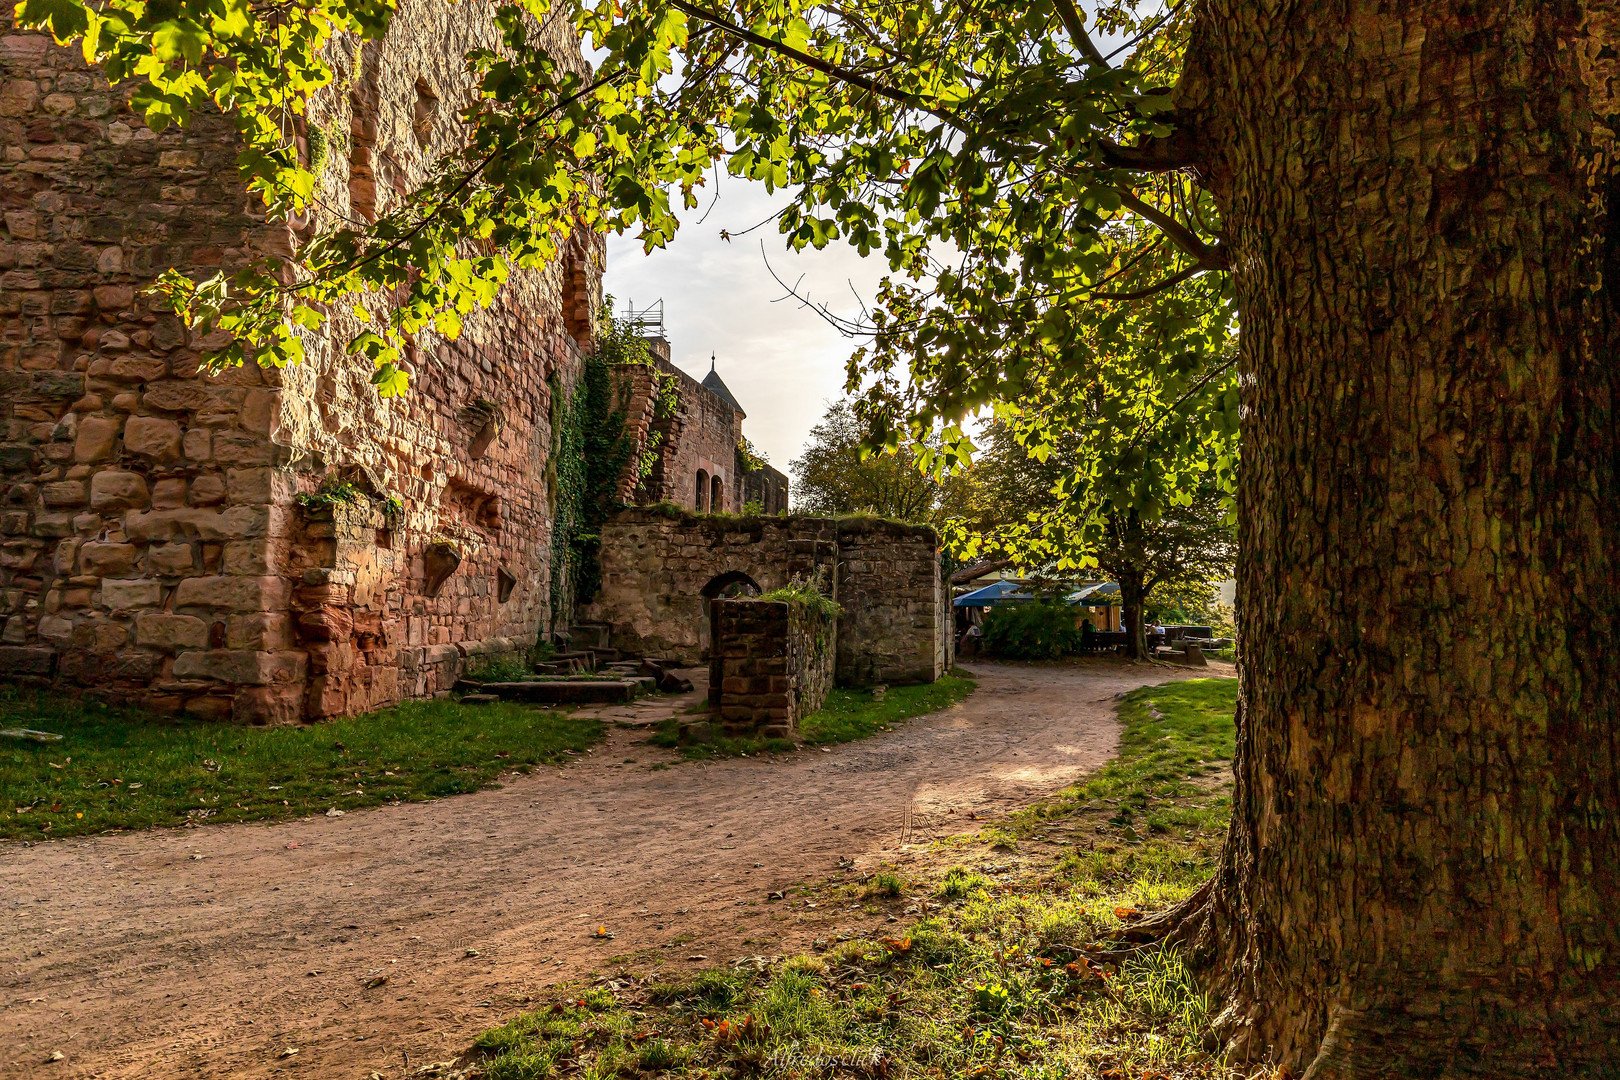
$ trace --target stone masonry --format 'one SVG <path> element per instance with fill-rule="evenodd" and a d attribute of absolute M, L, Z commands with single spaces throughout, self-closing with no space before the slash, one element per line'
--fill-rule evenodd
<path fill-rule="evenodd" d="M 868 518 L 830 519 L 793 515 L 716 518 L 654 506 L 621 511 L 603 527 L 601 538 L 602 588 L 581 617 L 611 626 L 611 644 L 627 652 L 697 664 L 708 658 L 710 647 L 710 603 L 738 586 L 764 592 L 796 582 L 812 582 L 840 604 L 834 674 L 841 685 L 931 683 L 948 670 L 952 659 L 948 591 L 942 582 L 937 537 L 932 529 Z"/>
<path fill-rule="evenodd" d="M 834 681 L 836 617 L 800 603 L 739 598 L 714 600 L 711 604 L 711 649 L 709 665 L 709 710 L 728 731 L 760 732 L 768 736 L 787 738 L 792 736 L 801 718 L 821 708 Z"/>
<path fill-rule="evenodd" d="M 459 341 L 419 334 L 407 355 L 413 392 L 384 402 L 343 346 L 358 326 L 347 314 L 305 338 L 306 362 L 285 371 L 202 372 L 202 354 L 222 342 L 197 338 L 142 296 L 144 285 L 169 265 L 197 275 L 294 250 L 321 220 L 269 224 L 237 178 L 233 132 L 219 116 L 157 134 L 70 48 L 0 26 L 0 557 L 0 675 L 92 691 L 153 710 L 268 724 L 352 713 L 447 688 L 470 656 L 522 650 L 569 616 L 567 598 L 554 605 L 550 551 L 555 427 L 579 378 L 600 301 L 601 239 L 580 231 L 546 272 L 514 274 L 494 308 L 471 316 Z M 385 40 L 333 43 L 338 83 L 313 102 L 298 145 L 315 168 L 322 213 L 370 219 L 425 176 L 434 158 L 459 142 L 455 114 L 470 92 L 460 59 L 470 47 L 495 44 L 488 3 L 404 0 Z M 296 499 L 341 485 L 354 501 L 301 506 Z M 546 46 L 580 64 L 577 43 L 553 32 Z M 366 301 L 382 316 L 386 297 Z"/>
<path fill-rule="evenodd" d="M 620 501 L 643 505 L 666 501 L 700 513 L 740 513 L 751 499 L 766 513 L 773 514 L 788 510 L 789 478 L 767 464 L 755 468 L 742 457 L 744 412 L 714 371 L 701 382 L 672 364 L 669 341 L 659 336 L 646 340 L 655 362 L 651 368 L 629 364 L 620 370 L 620 393 L 627 416 L 627 427 L 638 447 L 654 449 L 658 453 L 650 474 L 639 486 L 628 473 L 620 482 Z M 654 380 L 659 377 L 672 381 L 677 404 L 675 415 L 662 418 L 654 416 Z"/>

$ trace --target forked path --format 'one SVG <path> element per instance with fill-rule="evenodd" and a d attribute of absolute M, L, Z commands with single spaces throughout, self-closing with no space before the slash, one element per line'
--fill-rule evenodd
<path fill-rule="evenodd" d="M 268 825 L 226 825 L 0 847 L 0 1077 L 203 1077 L 287 1075 L 326 1078 L 396 1077 L 452 1054 L 549 983 L 598 969 L 625 953 L 680 962 L 797 947 L 795 918 L 767 892 L 834 873 L 842 857 L 866 864 L 936 837 L 972 829 L 965 816 L 1020 807 L 1105 762 L 1117 744 L 1114 696 L 1127 688 L 1202 673 L 1100 662 L 1069 669 L 974 664 L 981 688 L 959 705 L 867 740 L 831 750 L 652 769 L 644 733 L 619 729 L 586 760 L 565 769 L 508 778 L 503 788 L 452 798 Z"/>

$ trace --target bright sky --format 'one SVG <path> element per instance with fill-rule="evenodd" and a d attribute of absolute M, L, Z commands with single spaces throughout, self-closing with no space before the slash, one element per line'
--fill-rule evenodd
<path fill-rule="evenodd" d="M 760 223 L 785 204 L 785 194 L 767 195 L 762 185 L 721 176 L 718 202 L 710 189 L 700 209 L 682 214 L 682 227 L 670 247 L 645 255 L 633 237 L 608 237 L 605 290 L 615 298 L 620 314 L 629 303 L 642 310 L 662 298 L 674 364 L 701 380 L 714 353 L 718 371 L 748 415 L 743 431 L 774 465 L 785 472 L 829 402 L 842 396 L 845 363 L 859 342 L 841 335 L 814 311 L 799 304 L 772 276 L 772 271 L 799 292 L 847 317 L 859 314 L 862 300 L 869 304 L 888 265 L 880 254 L 864 259 L 840 240 L 819 251 L 790 252 L 773 222 L 731 242 L 720 238 L 722 229 L 734 235 Z M 1097 42 L 1106 52 L 1118 44 L 1103 38 Z"/>
<path fill-rule="evenodd" d="M 771 277 L 771 269 L 802 292 L 849 316 L 861 310 L 850 284 L 869 302 L 888 265 L 879 257 L 863 259 L 851 247 L 838 241 L 821 251 L 791 252 L 773 222 L 744 237 L 722 240 L 721 229 L 735 234 L 756 225 L 785 204 L 785 194 L 767 195 L 762 185 L 721 176 L 719 199 L 703 221 L 703 209 L 683 215 L 683 224 L 671 246 L 645 256 L 634 237 L 608 237 L 606 287 L 621 315 L 629 303 L 642 310 L 662 298 L 674 363 L 699 380 L 707 373 L 712 352 L 717 370 L 747 414 L 744 433 L 783 472 L 830 401 L 842 396 L 843 368 L 857 343 L 840 335 L 814 311 L 804 307 Z"/>

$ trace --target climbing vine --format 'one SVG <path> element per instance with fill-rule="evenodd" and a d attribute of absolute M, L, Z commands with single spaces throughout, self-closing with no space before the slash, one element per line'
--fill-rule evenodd
<path fill-rule="evenodd" d="M 547 471 L 553 477 L 554 515 L 552 550 L 552 608 L 554 615 L 593 599 L 600 585 L 599 549 L 601 524 L 622 505 L 618 497 L 619 482 L 638 447 L 627 430 L 627 414 L 615 404 L 613 368 L 628 364 L 651 364 L 650 354 L 635 325 L 608 316 L 599 328 L 596 351 L 585 360 L 582 378 L 569 394 L 555 375 L 551 381 L 554 431 L 552 460 Z M 677 382 L 654 369 L 655 416 L 673 416 Z M 657 459 L 657 447 L 642 451 L 637 462 L 637 486 L 648 476 Z"/>
<path fill-rule="evenodd" d="M 746 436 L 741 436 L 737 444 L 737 452 L 743 464 L 744 471 L 751 472 L 759 471 L 768 464 L 768 460 L 763 453 L 759 451 Z"/>

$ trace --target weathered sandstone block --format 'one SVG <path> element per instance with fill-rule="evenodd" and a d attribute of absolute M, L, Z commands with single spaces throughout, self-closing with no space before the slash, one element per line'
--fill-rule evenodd
<path fill-rule="evenodd" d="M 160 462 L 172 461 L 180 457 L 182 432 L 179 424 L 171 420 L 148 416 L 132 416 L 126 423 L 124 433 L 124 447 L 126 452 L 144 456 Z"/>

